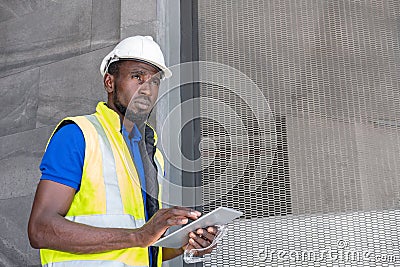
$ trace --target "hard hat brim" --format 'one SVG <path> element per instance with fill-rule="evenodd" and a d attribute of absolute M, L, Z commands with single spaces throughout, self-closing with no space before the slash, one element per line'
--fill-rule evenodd
<path fill-rule="evenodd" d="M 170 78 L 172 76 L 172 72 L 166 67 L 156 63 L 157 62 L 150 61 L 150 60 L 138 57 L 124 57 L 122 58 L 117 58 L 110 60 L 106 67 L 105 65 L 104 68 L 105 68 L 102 74 L 104 78 L 104 76 L 108 71 L 109 66 L 113 63 L 119 61 L 128 60 L 132 60 L 145 63 L 150 65 L 154 67 L 160 71 L 161 73 L 162 71 L 162 79 L 166 78 Z"/>
<path fill-rule="evenodd" d="M 165 66 L 163 66 L 155 62 L 151 61 L 150 60 L 138 57 L 127 58 L 123 57 L 125 58 L 121 58 L 118 60 L 135 60 L 141 62 L 146 63 L 152 66 L 157 68 L 158 69 L 162 72 L 162 78 L 169 78 L 172 76 L 172 72 Z"/>

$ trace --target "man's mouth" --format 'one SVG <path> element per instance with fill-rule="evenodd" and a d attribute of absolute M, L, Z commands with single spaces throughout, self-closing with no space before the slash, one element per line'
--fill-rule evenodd
<path fill-rule="evenodd" d="M 149 100 L 145 99 L 138 99 L 134 101 L 134 102 L 138 108 L 143 109 L 147 109 L 151 107 L 151 102 Z"/>

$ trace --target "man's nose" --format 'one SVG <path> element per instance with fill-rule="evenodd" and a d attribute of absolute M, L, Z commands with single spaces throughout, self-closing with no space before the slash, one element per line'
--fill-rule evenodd
<path fill-rule="evenodd" d="M 151 95 L 151 87 L 152 75 L 148 74 L 150 75 L 144 75 L 143 79 L 143 83 L 140 86 L 140 93 L 146 95 Z"/>

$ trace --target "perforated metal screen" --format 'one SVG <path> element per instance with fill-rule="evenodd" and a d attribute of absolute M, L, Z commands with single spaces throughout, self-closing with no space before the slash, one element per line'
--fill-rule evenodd
<path fill-rule="evenodd" d="M 228 114 L 220 121 L 212 119 L 212 114 L 226 113 L 226 109 L 218 109 L 204 101 L 201 105 L 201 133 L 204 140 L 202 155 L 204 164 L 202 173 L 204 212 L 221 205 L 235 208 L 244 212 L 244 216 L 233 224 L 218 256 L 204 266 L 400 266 L 399 236 L 400 226 L 400 42 L 400 2 L 395 0 L 254 0 L 226 1 L 198 0 L 198 16 L 200 60 L 218 62 L 234 68 L 248 76 L 261 91 L 266 99 L 258 98 L 249 104 L 233 90 L 219 85 L 202 83 L 201 97 L 216 99 L 223 105 L 229 106 L 242 123 L 231 122 Z M 262 105 L 267 100 L 272 117 L 259 118 L 250 105 Z M 236 140 L 244 138 L 248 138 L 247 157 L 240 157 L 244 152 Z M 232 165 L 234 161 L 236 170 L 230 179 L 219 179 Z M 260 134 L 260 123 L 273 124 L 265 135 Z M 236 77 L 231 77 L 238 87 L 245 86 Z M 217 76 L 225 72 L 222 67 L 213 70 Z M 235 135 L 241 126 L 240 136 Z M 224 188 L 222 192 L 214 187 Z"/>

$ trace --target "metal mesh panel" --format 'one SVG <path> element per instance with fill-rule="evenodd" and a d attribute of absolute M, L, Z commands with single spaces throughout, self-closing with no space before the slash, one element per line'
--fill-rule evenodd
<path fill-rule="evenodd" d="M 249 161 L 242 165 L 241 177 L 225 181 L 226 193 L 214 196 L 208 187 L 217 186 L 212 182 L 222 174 L 231 159 L 240 151 L 229 142 L 226 129 L 217 122 L 209 119 L 201 119 L 201 137 L 216 140 L 216 145 L 204 151 L 215 150 L 212 163 L 204 167 L 202 174 L 204 211 L 209 211 L 220 205 L 236 208 L 244 212 L 245 216 L 231 226 L 228 239 L 224 241 L 222 253 L 206 266 L 400 266 L 399 236 L 400 224 L 400 140 L 399 136 L 400 118 L 400 67 L 399 24 L 400 2 L 395 0 L 376 1 L 372 0 L 295 0 L 291 1 L 261 0 L 223 1 L 201 0 L 198 4 L 199 48 L 200 60 L 219 62 L 238 69 L 254 81 L 267 99 L 274 117 L 276 142 L 264 151 L 259 150 L 258 127 L 250 108 L 228 88 L 205 84 L 201 85 L 200 96 L 218 99 L 231 107 L 241 119 L 249 137 Z M 210 117 L 210 113 L 221 112 L 202 104 L 200 111 L 202 117 Z M 209 164 L 209 154 L 203 153 L 202 158 Z M 264 172 L 256 168 L 263 164 L 268 166 Z M 254 179 L 258 182 L 256 188 L 249 186 Z M 272 155 L 271 162 L 261 155 Z"/>

